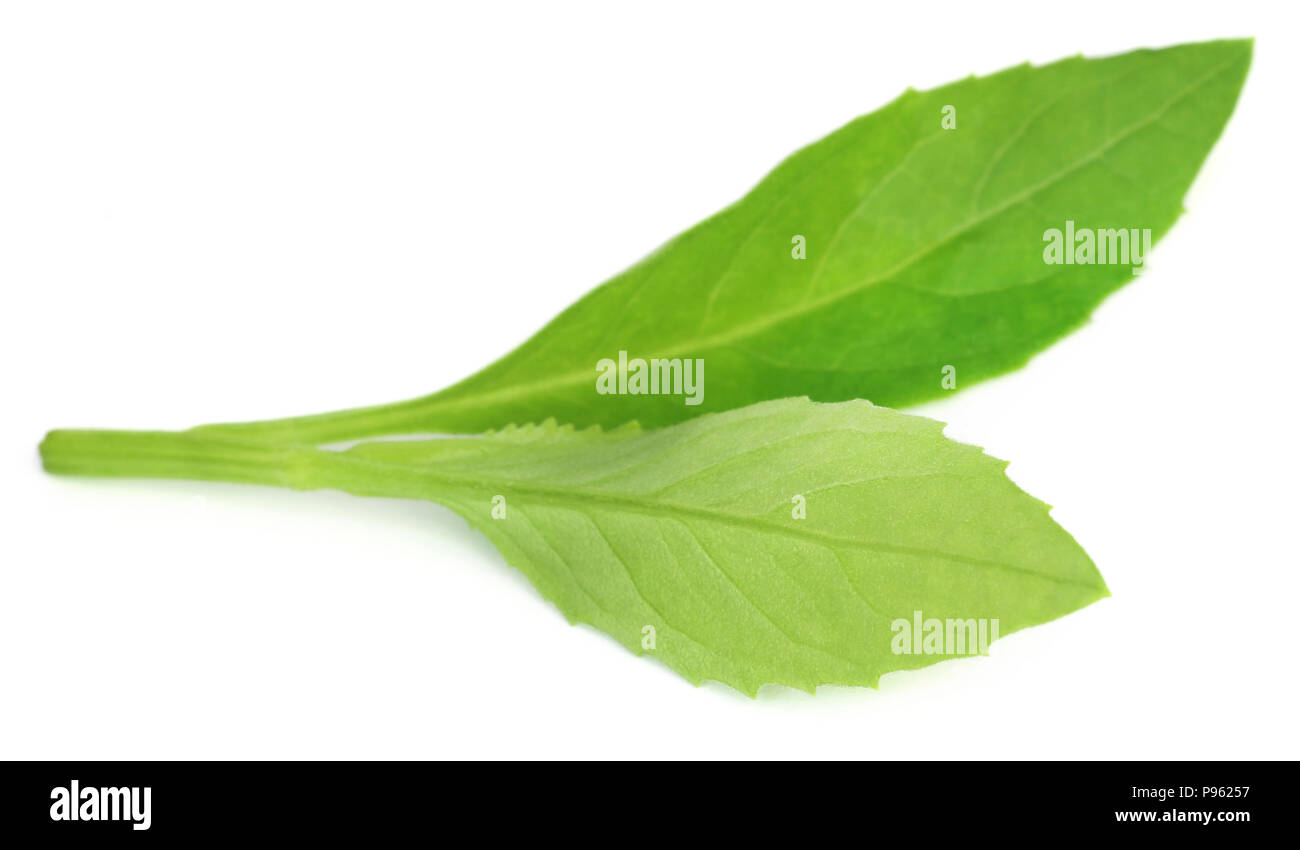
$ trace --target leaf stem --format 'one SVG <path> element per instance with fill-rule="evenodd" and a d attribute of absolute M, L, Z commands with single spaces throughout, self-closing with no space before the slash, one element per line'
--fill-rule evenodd
<path fill-rule="evenodd" d="M 54 430 L 47 435 L 39 447 L 45 469 L 54 474 L 126 477 L 175 478 L 265 484 L 294 488 L 291 457 L 301 449 L 216 436 L 204 437 L 184 432 L 93 430 Z"/>
<path fill-rule="evenodd" d="M 396 434 L 457 430 L 454 418 L 440 419 L 437 414 L 440 407 L 436 394 L 404 401 L 304 416 L 236 423 L 222 423 L 198 426 L 191 431 L 196 434 L 228 435 L 256 441 L 313 445 Z"/>
<path fill-rule="evenodd" d="M 405 467 L 301 445 L 280 445 L 197 431 L 56 430 L 49 433 L 39 447 L 44 469 L 53 474 L 138 478 L 168 478 L 267 485 L 301 490 L 336 489 L 362 496 L 432 499 L 444 489 L 439 477 L 426 469 Z"/>

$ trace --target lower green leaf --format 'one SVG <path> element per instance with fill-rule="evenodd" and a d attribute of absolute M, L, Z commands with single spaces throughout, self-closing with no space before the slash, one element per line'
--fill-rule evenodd
<path fill-rule="evenodd" d="M 983 652 L 996 637 L 1061 616 L 1109 595 L 1102 578 L 1082 548 L 1050 518 L 1047 506 L 1021 491 L 1004 475 L 1006 463 L 942 435 L 943 424 L 857 401 L 828 404 L 788 398 L 700 418 L 662 430 L 576 431 L 550 422 L 470 438 L 365 443 L 343 452 L 264 444 L 197 432 L 51 432 L 41 449 L 48 470 L 61 473 L 179 477 L 264 483 L 305 489 L 332 488 L 363 495 L 429 499 L 453 509 L 489 538 L 571 622 L 591 623 L 637 653 L 653 655 L 691 681 L 718 680 L 750 695 L 769 682 L 810 690 L 823 683 L 875 686 L 882 674 Z"/>

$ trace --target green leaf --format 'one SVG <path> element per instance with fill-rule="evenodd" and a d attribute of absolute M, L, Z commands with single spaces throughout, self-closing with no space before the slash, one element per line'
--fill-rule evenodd
<path fill-rule="evenodd" d="M 660 430 L 579 431 L 549 423 L 472 438 L 364 443 L 343 453 L 192 432 L 51 432 L 41 449 L 49 471 L 82 474 L 188 477 L 343 490 L 361 495 L 429 499 L 455 510 L 488 537 L 571 622 L 590 623 L 637 653 L 653 655 L 694 683 L 711 678 L 753 695 L 764 682 L 811 690 L 823 683 L 875 686 L 883 672 L 921 667 L 962 653 L 950 642 L 931 654 L 896 654 L 895 643 L 919 615 L 925 621 L 982 622 L 1002 635 L 1059 617 L 1108 595 L 1105 584 L 1085 552 L 1048 516 L 1048 507 L 1019 490 L 1004 474 L 1005 463 L 942 436 L 943 424 L 855 401 L 831 405 L 790 398 L 696 419 Z"/>
<path fill-rule="evenodd" d="M 1182 212 L 1181 200 L 1235 106 L 1251 58 L 1251 41 L 1217 41 L 1088 60 L 1075 57 L 1037 68 L 1025 65 L 925 92 L 912 91 L 791 156 L 737 203 L 689 230 L 573 305 L 515 351 L 456 386 L 422 399 L 370 409 L 237 426 L 245 435 L 316 443 L 400 432 L 479 432 L 506 422 L 557 420 L 609 426 L 634 420 L 653 427 L 769 399 L 805 394 L 822 401 L 862 397 L 893 408 L 942 395 L 944 367 L 952 367 L 958 388 L 1007 371 L 1082 323 L 1103 298 L 1133 277 L 1133 264 L 1049 265 L 1044 260 L 1044 235 L 1050 228 L 1149 229 L 1158 240 Z M 707 365 L 702 405 L 686 405 L 682 395 L 600 395 L 594 387 L 599 359 L 636 358 L 700 358 Z M 806 259 L 791 256 L 794 237 L 806 239 Z M 946 106 L 954 109 L 955 129 L 942 129 Z"/>

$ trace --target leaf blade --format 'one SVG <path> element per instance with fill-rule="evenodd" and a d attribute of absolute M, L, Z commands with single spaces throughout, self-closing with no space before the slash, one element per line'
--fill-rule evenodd
<path fill-rule="evenodd" d="M 875 686 L 883 672 L 919 667 L 951 656 L 892 654 L 893 624 L 920 609 L 929 618 L 998 619 L 1002 635 L 1058 617 L 1109 594 L 1098 572 L 1077 543 L 1048 517 L 1048 507 L 1020 491 L 1004 475 L 1005 464 L 942 436 L 942 424 L 857 402 L 826 405 L 793 398 L 700 418 L 659 431 L 512 442 L 507 440 L 471 458 L 455 456 L 424 462 L 418 444 L 367 443 L 351 451 L 382 464 L 412 463 L 429 474 L 430 497 L 458 512 L 483 532 L 571 622 L 590 623 L 641 655 L 645 626 L 654 627 L 658 642 L 652 653 L 692 682 L 715 679 L 751 695 L 768 682 L 811 690 L 825 683 Z M 807 517 L 791 516 L 791 495 L 805 497 Z M 493 496 L 504 496 L 506 515 L 492 518 Z"/>
<path fill-rule="evenodd" d="M 864 397 L 892 408 L 940 396 L 942 367 L 956 367 L 959 387 L 1012 370 L 1085 321 L 1097 304 L 1134 275 L 1122 265 L 1044 265 L 1041 236 L 1069 219 L 1094 228 L 1149 228 L 1158 240 L 1181 214 L 1183 196 L 1231 113 L 1250 61 L 1250 41 L 1218 41 L 1013 69 L 903 96 L 798 152 L 782 163 L 740 201 L 701 223 L 576 302 L 516 350 L 469 378 L 433 396 L 378 408 L 232 427 L 257 436 L 318 442 L 402 432 L 481 432 L 502 423 L 545 419 L 610 426 L 635 420 L 651 428 L 768 399 L 804 395 L 825 401 Z M 708 366 L 703 405 L 687 407 L 679 395 L 597 395 L 596 363 L 621 351 L 632 357 L 702 358 Z M 949 132 L 938 125 L 944 105 L 956 106 L 959 124 Z M 793 235 L 807 238 L 807 261 L 789 255 Z"/>

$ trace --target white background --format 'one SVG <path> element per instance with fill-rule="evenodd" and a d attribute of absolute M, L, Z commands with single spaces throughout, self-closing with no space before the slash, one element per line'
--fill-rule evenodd
<path fill-rule="evenodd" d="M 1296 347 L 1296 34 L 1288 3 L 1209 4 L 743 4 L 5 3 L 0 18 L 0 349 L 0 758 L 486 757 L 1297 758 Z M 999 642 L 990 656 L 885 677 L 879 691 L 825 687 L 816 695 L 770 687 L 753 701 L 717 684 L 696 689 L 665 668 L 565 620 L 460 519 L 437 506 L 228 485 L 55 479 L 40 472 L 35 446 L 49 427 L 184 427 L 201 422 L 307 413 L 421 395 L 464 377 L 512 348 L 573 299 L 744 192 L 785 155 L 900 93 L 1031 61 L 1254 34 L 1257 57 L 1236 113 L 1143 277 L 1103 305 L 1090 324 L 1013 374 L 916 410 L 952 422 L 948 434 L 1013 460 L 1009 473 L 1089 549 L 1114 598 Z"/>

